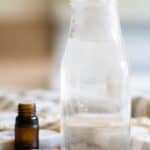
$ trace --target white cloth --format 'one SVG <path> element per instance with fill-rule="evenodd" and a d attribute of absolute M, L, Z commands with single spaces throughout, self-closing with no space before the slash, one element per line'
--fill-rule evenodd
<path fill-rule="evenodd" d="M 60 118 L 60 116 L 59 109 L 60 111 L 59 104 L 59 94 L 54 92 L 38 90 L 34 90 L 36 91 L 22 92 L 8 92 L 2 91 L 0 93 L 0 130 L 9 130 L 14 129 L 15 119 L 17 112 L 18 103 L 36 103 L 37 109 L 37 114 L 39 118 L 40 127 L 47 126 L 45 125 L 53 124 L 59 122 Z"/>

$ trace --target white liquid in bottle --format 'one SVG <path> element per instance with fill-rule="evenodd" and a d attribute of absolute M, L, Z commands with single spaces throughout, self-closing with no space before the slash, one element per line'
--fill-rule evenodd
<path fill-rule="evenodd" d="M 64 150 L 129 150 L 129 130 L 125 125 L 125 123 L 118 120 L 113 119 L 107 120 L 97 115 L 87 115 L 83 114 L 85 115 L 77 115 L 66 121 L 64 125 L 64 129 L 65 135 L 64 133 L 65 141 L 65 146 Z"/>

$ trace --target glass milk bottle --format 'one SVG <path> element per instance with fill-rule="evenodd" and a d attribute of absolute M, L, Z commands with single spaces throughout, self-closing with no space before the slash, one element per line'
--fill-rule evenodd
<path fill-rule="evenodd" d="M 61 72 L 61 89 L 62 111 L 62 149 L 65 150 L 129 150 L 129 141 L 130 137 L 129 135 L 130 127 L 129 129 L 130 115 L 130 98 L 128 92 L 128 68 L 124 51 L 124 45 L 121 34 L 119 20 L 116 7 L 116 0 L 71 0 L 71 27 L 68 39 L 65 53 L 63 58 Z"/>

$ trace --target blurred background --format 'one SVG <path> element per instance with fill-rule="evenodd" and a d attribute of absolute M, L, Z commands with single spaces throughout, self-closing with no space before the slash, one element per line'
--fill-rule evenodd
<path fill-rule="evenodd" d="M 69 0 L 4 0 L 0 0 L 0 88 L 11 89 L 22 89 L 45 88 L 56 88 L 60 85 L 57 83 L 59 75 L 59 69 L 61 57 L 63 53 L 65 40 L 66 35 L 62 33 L 67 30 L 68 24 L 68 8 Z M 150 65 L 150 10 L 149 8 L 150 4 L 150 0 L 118 0 L 119 4 L 119 11 L 120 15 L 123 34 L 126 44 L 132 78 L 131 84 L 136 88 L 147 89 L 150 85 L 149 71 Z"/>

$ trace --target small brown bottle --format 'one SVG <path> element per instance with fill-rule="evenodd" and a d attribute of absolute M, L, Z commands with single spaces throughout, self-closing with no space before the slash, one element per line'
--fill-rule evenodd
<path fill-rule="evenodd" d="M 36 115 L 36 105 L 34 104 L 19 104 L 18 109 L 18 116 L 16 117 L 15 132 L 15 150 L 28 150 L 39 149 L 39 126 L 38 117 Z"/>

